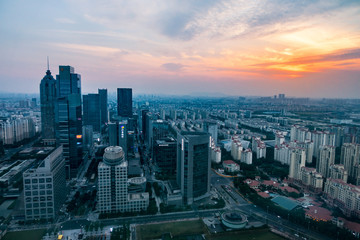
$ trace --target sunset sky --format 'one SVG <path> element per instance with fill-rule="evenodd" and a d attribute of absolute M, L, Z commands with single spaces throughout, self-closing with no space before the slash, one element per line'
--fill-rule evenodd
<path fill-rule="evenodd" d="M 50 57 L 50 69 L 54 77 L 58 72 L 58 65 L 71 65 L 82 77 L 82 93 L 96 92 L 98 88 L 107 88 L 112 93 L 119 87 L 132 87 L 135 94 L 192 94 L 201 93 L 239 95 L 247 96 L 256 95 L 268 96 L 284 92 L 287 96 L 306 97 L 360 98 L 360 1 L 310 0 L 301 1 L 293 0 L 263 0 L 209 1 L 162 0 L 143 1 L 131 0 L 124 1 L 116 0 L 71 0 L 57 1 L 1 0 L 0 5 L 0 92 L 39 93 L 39 84 L 46 71 L 46 57 Z"/>

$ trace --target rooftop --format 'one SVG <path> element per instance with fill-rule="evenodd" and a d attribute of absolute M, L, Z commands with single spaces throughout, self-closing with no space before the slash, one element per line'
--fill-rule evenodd
<path fill-rule="evenodd" d="M 293 210 L 294 209 L 300 205 L 295 201 L 283 196 L 278 196 L 270 200 L 275 203 L 281 207 L 289 211 Z"/>
<path fill-rule="evenodd" d="M 306 211 L 306 216 L 312 218 L 313 220 L 322 221 L 328 221 L 332 220 L 333 217 L 331 215 L 332 213 L 328 210 L 324 208 L 315 206 L 309 206 L 308 209 L 304 210 Z"/>

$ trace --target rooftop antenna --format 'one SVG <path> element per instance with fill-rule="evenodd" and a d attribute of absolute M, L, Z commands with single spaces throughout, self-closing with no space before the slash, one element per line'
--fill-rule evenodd
<path fill-rule="evenodd" d="M 49 70 L 49 57 L 47 55 L 47 70 Z"/>

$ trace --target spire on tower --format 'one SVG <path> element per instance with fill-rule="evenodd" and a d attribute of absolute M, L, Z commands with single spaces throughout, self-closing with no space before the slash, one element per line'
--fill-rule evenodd
<path fill-rule="evenodd" d="M 49 69 L 49 58 L 47 55 L 47 68 L 46 75 L 51 75 L 51 73 Z"/>

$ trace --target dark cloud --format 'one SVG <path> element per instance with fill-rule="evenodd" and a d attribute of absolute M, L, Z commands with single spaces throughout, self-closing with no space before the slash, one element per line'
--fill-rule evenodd
<path fill-rule="evenodd" d="M 169 71 L 178 72 L 183 70 L 185 66 L 185 65 L 174 63 L 166 63 L 160 66 Z"/>
<path fill-rule="evenodd" d="M 332 61 L 337 61 L 353 59 L 359 59 L 360 57 L 360 49 L 353 49 L 342 52 L 341 52 L 334 54 L 326 56 L 322 59 Z"/>
<path fill-rule="evenodd" d="M 169 37 L 173 38 L 177 38 L 183 40 L 188 40 L 192 39 L 195 35 L 197 31 L 196 32 L 196 28 L 192 27 L 190 28 L 186 28 L 187 25 L 189 21 L 192 17 L 191 14 L 187 13 L 174 13 L 172 16 L 165 19 L 162 25 L 162 33 Z"/>

